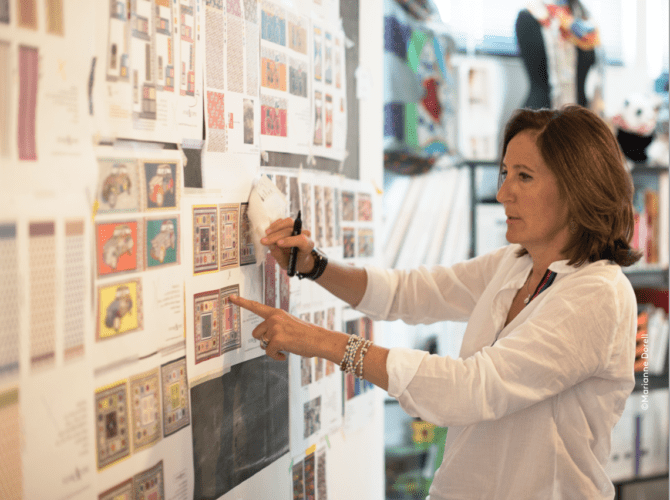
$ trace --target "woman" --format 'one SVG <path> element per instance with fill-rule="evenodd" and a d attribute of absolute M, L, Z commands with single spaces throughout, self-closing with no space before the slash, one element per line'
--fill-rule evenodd
<path fill-rule="evenodd" d="M 632 184 L 624 168 L 616 140 L 598 116 L 577 105 L 557 111 L 519 110 L 505 128 L 497 199 L 506 208 L 508 246 L 449 268 L 439 267 L 402 271 L 325 263 L 310 253 L 314 245 L 307 234 L 291 237 L 292 220 L 286 219 L 271 224 L 264 242 L 282 266 L 286 266 L 289 247 L 299 247 L 299 272 L 310 273 L 315 266 L 318 284 L 374 319 L 424 323 L 447 320 L 469 321 L 458 360 L 417 351 L 360 345 L 354 354 L 346 348 L 357 342 L 348 336 L 308 324 L 280 311 L 239 297 L 235 302 L 266 319 L 253 332 L 273 359 L 285 359 L 283 352 L 322 357 L 341 364 L 389 392 L 409 414 L 449 428 L 444 458 L 430 489 L 430 500 L 459 499 L 581 499 L 614 498 L 613 485 L 603 469 L 610 452 L 611 432 L 634 385 L 633 367 L 636 326 L 636 301 L 632 287 L 620 269 L 640 259 L 628 244 L 633 233 Z"/>

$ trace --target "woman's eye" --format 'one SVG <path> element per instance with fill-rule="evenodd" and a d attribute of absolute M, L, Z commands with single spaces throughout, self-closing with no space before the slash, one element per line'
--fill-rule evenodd
<path fill-rule="evenodd" d="M 529 175 L 523 172 L 522 171 L 519 175 L 522 180 L 529 180 L 533 178 Z"/>

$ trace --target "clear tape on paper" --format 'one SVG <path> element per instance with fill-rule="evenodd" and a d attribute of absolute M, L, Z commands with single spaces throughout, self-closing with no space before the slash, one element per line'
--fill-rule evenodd
<path fill-rule="evenodd" d="M 251 225 L 251 233 L 257 266 L 264 262 L 267 251 L 266 246 L 262 245 L 260 241 L 265 235 L 265 232 L 272 222 L 287 216 L 289 205 L 285 196 L 266 175 L 261 175 L 260 179 L 253 187 L 250 194 L 248 202 L 248 210 L 247 214 Z"/>

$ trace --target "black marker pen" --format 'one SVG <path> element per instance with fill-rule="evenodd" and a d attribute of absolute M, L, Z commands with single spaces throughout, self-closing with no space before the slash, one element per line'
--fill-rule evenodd
<path fill-rule="evenodd" d="M 298 251 L 298 247 L 293 246 L 295 247 L 291 247 L 290 252 L 287 273 L 289 277 L 295 276 L 296 272 L 297 257 Z M 292 236 L 296 236 L 301 234 L 302 223 L 301 218 L 301 211 L 299 211 L 294 223 L 293 229 Z"/>

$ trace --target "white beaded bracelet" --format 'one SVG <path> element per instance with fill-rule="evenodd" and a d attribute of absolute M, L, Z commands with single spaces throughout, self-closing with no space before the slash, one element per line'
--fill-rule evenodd
<path fill-rule="evenodd" d="M 369 347 L 373 343 L 369 340 L 364 340 L 361 349 L 358 361 L 354 367 L 353 372 L 358 378 L 363 378 L 363 361 Z"/>
<path fill-rule="evenodd" d="M 341 371 L 353 374 L 358 378 L 363 378 L 363 359 L 368 349 L 372 342 L 364 339 L 356 335 L 351 335 L 348 340 L 344 355 L 340 367 Z M 354 363 L 360 347 L 360 353 L 358 361 L 354 364 Z"/>

